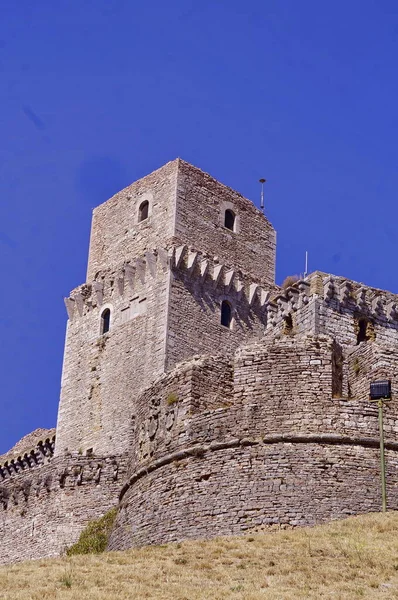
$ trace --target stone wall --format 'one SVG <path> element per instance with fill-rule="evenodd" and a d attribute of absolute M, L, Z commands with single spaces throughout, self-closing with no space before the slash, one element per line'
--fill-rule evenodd
<path fill-rule="evenodd" d="M 147 254 L 140 264 L 140 271 L 131 273 L 128 269 L 122 278 L 117 278 L 116 274 L 105 279 L 103 286 L 96 291 L 94 286 L 84 286 L 71 294 L 74 305 L 82 293 L 80 314 L 77 306 L 72 306 L 73 311 L 68 322 L 61 387 L 61 397 L 58 415 L 56 455 L 62 455 L 66 450 L 86 452 L 90 447 L 98 454 L 122 453 L 128 450 L 130 427 L 129 415 L 133 412 L 135 396 L 139 391 L 164 371 L 167 309 L 167 291 L 169 284 L 170 272 L 167 259 L 162 260 L 160 250 Z M 101 336 L 101 313 L 107 307 L 111 312 L 110 331 Z"/>
<path fill-rule="evenodd" d="M 68 316 L 57 430 L 56 456 L 61 456 L 67 451 L 84 453 L 90 449 L 100 455 L 128 452 L 132 419 L 137 395 L 161 374 L 192 355 L 214 353 L 225 350 L 234 351 L 242 341 L 261 337 L 265 331 L 266 317 L 265 306 L 270 293 L 274 289 L 275 233 L 269 222 L 251 202 L 194 167 L 177 159 L 128 187 L 94 210 L 86 283 L 73 290 L 65 300 Z M 225 298 L 232 304 L 233 320 L 230 328 L 221 325 L 221 303 Z M 223 226 L 226 207 L 234 210 L 238 227 L 233 232 Z M 104 334 L 101 327 L 104 310 L 110 310 L 110 330 Z M 139 209 L 142 202 L 149 202 L 148 217 L 139 222 Z"/>
<path fill-rule="evenodd" d="M 167 347 L 167 369 L 174 367 L 177 363 L 198 354 L 204 355 L 223 351 L 232 353 L 241 343 L 253 339 L 261 339 L 264 335 L 266 324 L 265 299 L 267 295 L 265 288 L 261 288 L 264 295 L 262 303 L 260 296 L 252 296 L 250 291 L 251 281 L 248 277 L 236 276 L 235 280 L 228 282 L 228 271 L 221 272 L 219 280 L 215 274 L 216 265 L 211 265 L 212 272 L 202 278 L 199 273 L 192 273 L 183 268 L 174 271 L 170 289 L 170 300 L 168 312 Z M 229 329 L 221 324 L 221 303 L 226 300 L 231 306 L 232 314 L 232 322 Z"/>
<path fill-rule="evenodd" d="M 312 525 L 354 514 L 380 510 L 381 505 L 378 450 L 360 445 L 339 445 L 307 442 L 300 444 L 296 442 L 258 443 L 251 445 L 247 442 L 223 448 L 208 448 L 203 451 L 189 454 L 180 453 L 155 469 L 138 477 L 123 498 L 110 544 L 110 549 L 124 550 L 134 545 L 158 544 L 190 538 L 210 538 L 215 536 L 238 534 L 255 527 L 279 523 L 294 525 Z M 387 451 L 388 507 L 398 509 L 398 452 Z"/>
<path fill-rule="evenodd" d="M 179 366 L 138 397 L 128 477 L 122 490 L 120 510 L 110 548 L 118 549 L 145 543 L 158 543 L 185 538 L 236 533 L 250 527 L 273 522 L 285 522 L 295 525 L 309 524 L 380 508 L 378 460 L 378 408 L 362 393 L 366 386 L 358 387 L 356 398 L 336 395 L 336 378 L 340 379 L 340 390 L 348 389 L 348 379 L 352 379 L 352 354 L 346 360 L 341 349 L 330 337 L 295 338 L 287 334 L 278 339 L 270 339 L 238 349 L 234 355 L 194 359 Z M 394 398 L 385 408 L 385 427 L 388 452 L 389 506 L 398 509 L 398 441 L 398 401 Z M 385 373 L 395 379 L 396 354 L 381 347 Z"/>
<path fill-rule="evenodd" d="M 117 504 L 121 483 L 126 475 L 126 459 L 118 456 L 98 457 L 76 457 L 55 458 L 38 468 L 21 470 L 0 478 L 0 564 L 24 560 L 57 556 L 77 540 L 84 526 L 90 521 L 101 516 Z"/>
<path fill-rule="evenodd" d="M 267 330 L 269 335 L 278 335 L 287 329 L 287 320 L 291 319 L 291 326 L 293 334 L 302 334 L 327 335 L 334 338 L 340 344 L 346 346 L 356 345 L 362 339 L 360 334 L 361 322 L 363 327 L 362 336 L 371 341 L 377 340 L 381 344 L 393 345 L 398 343 L 398 296 L 389 292 L 370 287 L 347 279 L 315 271 L 305 280 L 299 281 L 287 289 L 276 293 L 267 304 Z"/>
<path fill-rule="evenodd" d="M 50 437 L 37 441 L 37 431 L 49 433 L 56 430 L 36 430 L 35 435 L 31 435 L 25 436 L 21 442 L 25 440 L 24 444 L 18 443 L 8 454 L 3 456 L 0 465 L 0 482 L 22 472 L 27 472 L 41 467 L 50 462 L 54 454 L 55 446 L 55 434 Z M 33 448 L 27 448 L 26 443 L 30 440 L 37 442 Z M 25 451 L 21 452 L 22 448 Z"/>
<path fill-rule="evenodd" d="M 179 161 L 176 159 L 117 193 L 110 199 L 94 209 L 93 214 L 87 275 L 87 283 L 96 280 L 101 271 L 122 269 L 123 263 L 142 255 L 148 250 L 159 247 L 166 247 L 174 234 L 177 178 Z M 139 207 L 146 199 L 149 203 L 149 215 L 147 219 L 139 223 L 138 218 Z"/>
<path fill-rule="evenodd" d="M 276 235 L 272 226 L 260 210 L 255 207 L 253 203 L 231 188 L 222 184 L 203 171 L 181 160 L 179 164 L 177 184 L 175 235 L 179 242 L 193 248 L 204 252 L 211 257 L 217 256 L 220 262 L 231 268 L 244 270 L 256 281 L 266 286 L 275 286 L 275 269 Z M 236 225 L 234 232 L 224 226 L 225 209 L 232 210 L 236 216 Z"/>

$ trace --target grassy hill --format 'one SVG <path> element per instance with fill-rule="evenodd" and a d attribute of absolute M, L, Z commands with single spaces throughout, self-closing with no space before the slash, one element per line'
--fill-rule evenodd
<path fill-rule="evenodd" d="M 0 568 L 0 600 L 159 600 L 214 600 L 229 599 L 254 600 L 341 599 L 372 598 L 389 599 L 398 598 L 398 512 L 384 514 L 370 514 L 312 528 L 251 533 L 240 537 L 220 538 L 209 541 L 192 541 L 155 547 L 146 547 L 125 552 L 75 556 L 58 559 L 33 561 Z"/>

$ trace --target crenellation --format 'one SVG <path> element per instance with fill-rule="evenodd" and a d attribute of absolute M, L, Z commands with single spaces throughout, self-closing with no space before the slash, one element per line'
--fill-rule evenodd
<path fill-rule="evenodd" d="M 32 469 L 47 463 L 49 462 L 54 453 L 55 447 L 55 434 L 52 438 L 48 438 L 43 442 L 42 440 L 38 441 L 37 446 L 30 451 L 16 457 L 5 460 L 3 464 L 0 464 L 0 480 L 6 479 L 22 471 Z"/>

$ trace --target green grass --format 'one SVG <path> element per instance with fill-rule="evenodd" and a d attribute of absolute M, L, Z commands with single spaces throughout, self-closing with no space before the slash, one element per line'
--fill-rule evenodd
<path fill-rule="evenodd" d="M 115 508 L 108 512 L 101 518 L 90 522 L 80 535 L 79 540 L 66 551 L 67 556 L 71 556 L 81 554 L 98 554 L 104 552 L 107 546 L 109 536 L 111 532 L 117 513 L 117 509 Z"/>

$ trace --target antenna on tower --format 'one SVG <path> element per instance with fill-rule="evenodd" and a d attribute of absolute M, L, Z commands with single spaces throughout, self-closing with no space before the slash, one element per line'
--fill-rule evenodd
<path fill-rule="evenodd" d="M 267 180 L 263 178 L 262 178 L 258 180 L 261 184 L 261 194 L 260 207 L 263 213 L 264 213 L 264 184 Z"/>
<path fill-rule="evenodd" d="M 306 251 L 305 254 L 305 266 L 304 279 L 307 277 L 308 273 L 308 251 Z"/>

